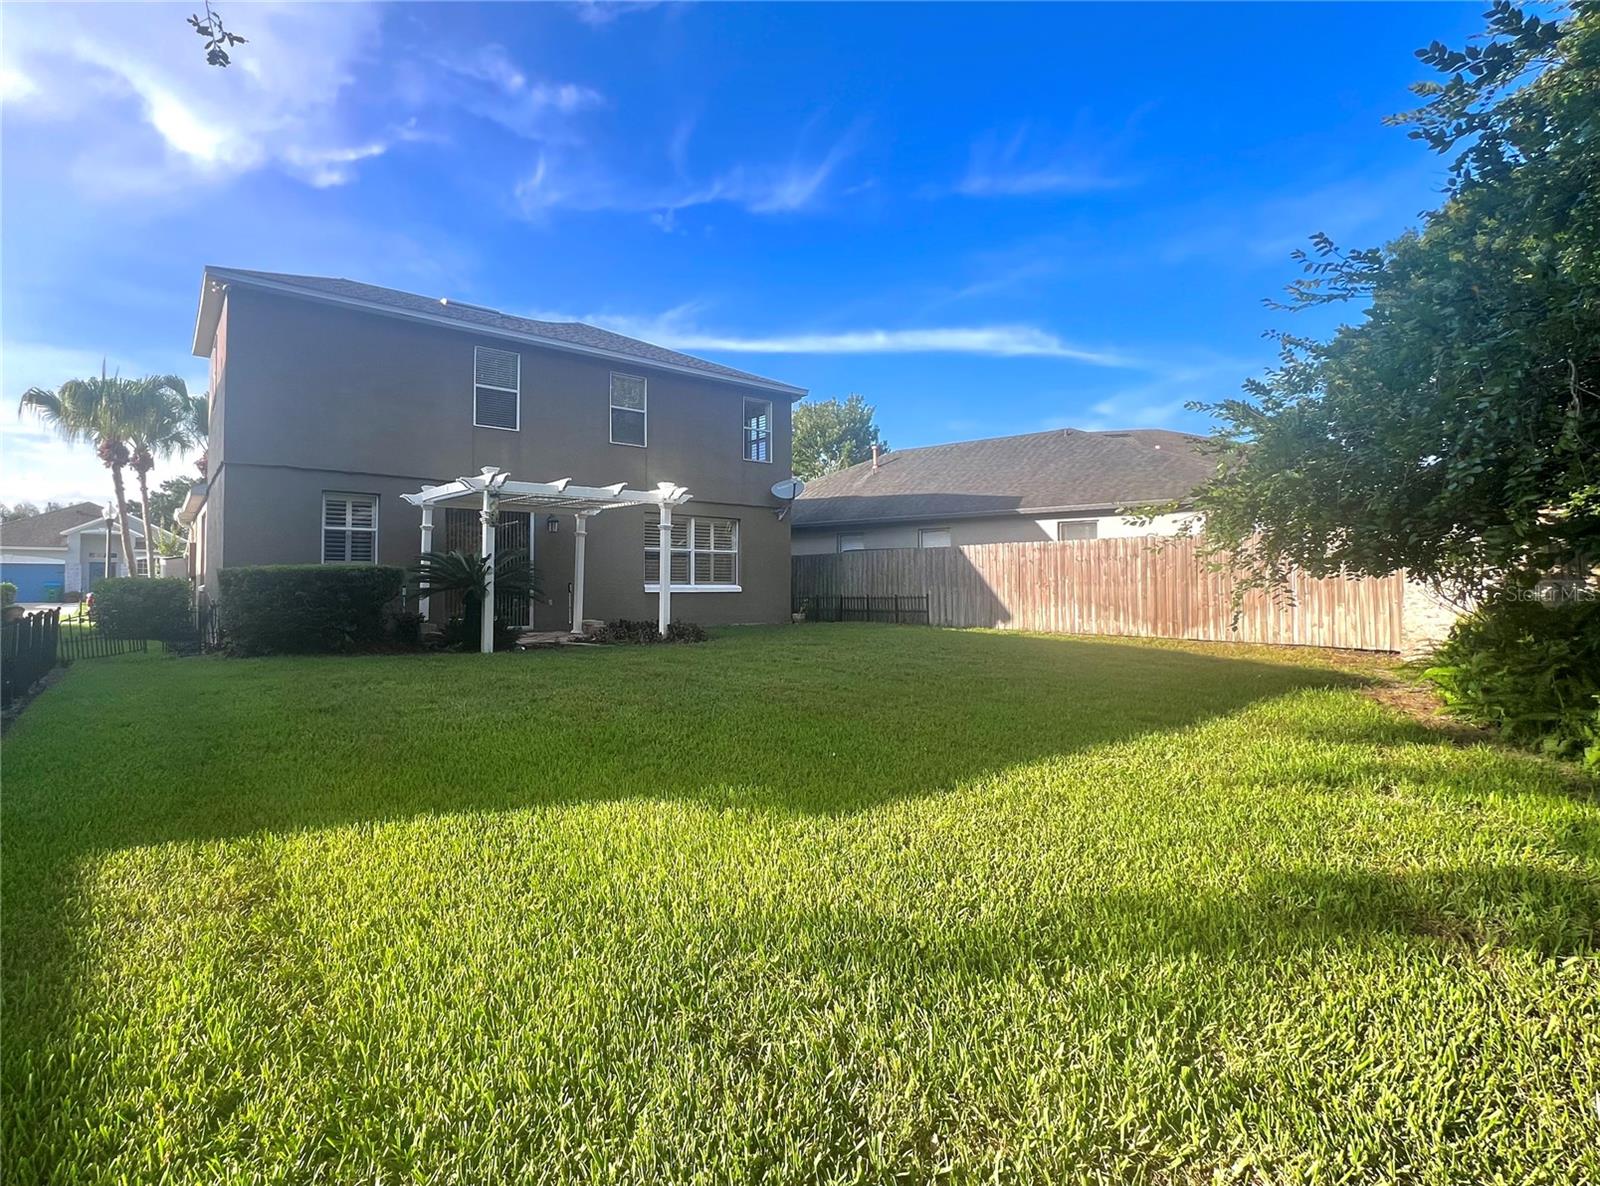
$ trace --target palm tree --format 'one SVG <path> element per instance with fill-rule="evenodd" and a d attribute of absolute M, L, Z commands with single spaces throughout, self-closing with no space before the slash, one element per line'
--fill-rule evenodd
<path fill-rule="evenodd" d="M 123 471 L 132 458 L 128 443 L 135 430 L 131 392 L 138 384 L 115 375 L 107 377 L 103 361 L 101 376 L 67 381 L 54 391 L 35 387 L 24 392 L 19 403 L 18 414 L 29 408 L 67 442 L 87 441 L 93 444 L 100 459 L 111 470 L 123 553 L 131 569 L 134 559 L 129 529 Z M 107 557 L 107 574 L 111 570 Z"/>
<path fill-rule="evenodd" d="M 488 590 L 488 564 L 483 556 L 460 551 L 432 551 L 421 554 L 410 573 L 429 596 L 459 593 L 464 595 L 462 618 L 463 633 L 467 639 L 476 640 L 481 629 L 483 606 Z M 530 565 L 528 552 L 522 548 L 496 551 L 494 579 L 496 597 L 525 595 L 535 598 L 542 596 L 537 571 Z"/>
<path fill-rule="evenodd" d="M 149 519 L 148 474 L 158 460 L 205 444 L 208 406 L 206 396 L 190 396 L 182 379 L 171 374 L 138 380 L 129 393 L 131 418 L 133 422 L 131 467 L 137 475 L 140 490 L 141 514 L 145 524 L 145 544 L 147 575 L 154 577 L 157 573 L 154 556 L 156 527 Z"/>

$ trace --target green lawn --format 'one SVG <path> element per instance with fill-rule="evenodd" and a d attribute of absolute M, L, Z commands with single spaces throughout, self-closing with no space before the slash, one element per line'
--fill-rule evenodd
<path fill-rule="evenodd" d="M 4 745 L 3 1182 L 634 1182 L 1213 1181 L 1591 1182 L 1600 1177 L 1600 811 L 1593 782 L 1528 756 L 1455 744 L 1362 695 L 1354 677 L 1305 654 L 847 625 L 725 632 L 707 645 L 477 656 L 232 661 L 141 656 L 82 662 L 24 713 Z"/>

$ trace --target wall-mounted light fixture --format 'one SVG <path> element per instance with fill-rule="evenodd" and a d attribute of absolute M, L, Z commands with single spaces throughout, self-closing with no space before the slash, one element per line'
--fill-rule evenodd
<path fill-rule="evenodd" d="M 557 516 L 553 515 L 549 515 L 546 520 L 546 528 L 549 533 L 558 533 L 559 529 L 559 520 Z"/>

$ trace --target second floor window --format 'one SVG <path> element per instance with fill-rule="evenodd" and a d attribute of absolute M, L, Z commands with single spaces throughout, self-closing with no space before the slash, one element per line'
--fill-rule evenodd
<path fill-rule="evenodd" d="M 322 564 L 348 563 L 370 564 L 375 562 L 377 496 L 368 494 L 326 492 L 323 496 L 322 531 Z"/>
<path fill-rule="evenodd" d="M 743 402 L 744 446 L 744 459 L 748 461 L 771 462 L 772 406 L 770 401 L 746 397 Z"/>
<path fill-rule="evenodd" d="M 1098 520 L 1089 519 L 1087 520 L 1057 520 L 1057 539 L 1061 541 L 1097 539 L 1098 533 Z"/>
<path fill-rule="evenodd" d="M 515 352 L 485 347 L 475 347 L 474 425 L 478 427 L 518 430 L 520 421 L 520 356 Z"/>
<path fill-rule="evenodd" d="M 647 444 L 647 383 L 643 377 L 614 373 L 610 377 L 610 443 L 642 447 Z"/>

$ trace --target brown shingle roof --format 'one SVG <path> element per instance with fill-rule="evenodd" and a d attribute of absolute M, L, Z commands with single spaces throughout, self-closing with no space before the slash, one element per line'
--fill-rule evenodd
<path fill-rule="evenodd" d="M 687 369 L 730 380 L 786 388 L 800 395 L 801 390 L 774 380 L 578 322 L 552 322 L 523 318 L 474 305 L 433 298 L 341 278 L 288 274 L 212 266 L 206 270 L 215 276 L 296 288 L 310 293 L 380 305 L 399 311 L 444 318 L 479 327 L 633 357 L 671 367 Z"/>
<path fill-rule="evenodd" d="M 1097 432 L 1065 429 L 918 448 L 884 453 L 875 472 L 869 460 L 813 481 L 793 506 L 795 527 L 961 517 L 1034 511 L 1114 509 L 1184 498 L 1215 472 L 1216 459 L 1199 450 L 1207 438 L 1161 429 Z"/>
<path fill-rule="evenodd" d="M 62 532 L 102 517 L 103 509 L 99 504 L 85 501 L 56 510 L 0 524 L 0 544 L 13 547 L 66 547 Z"/>

